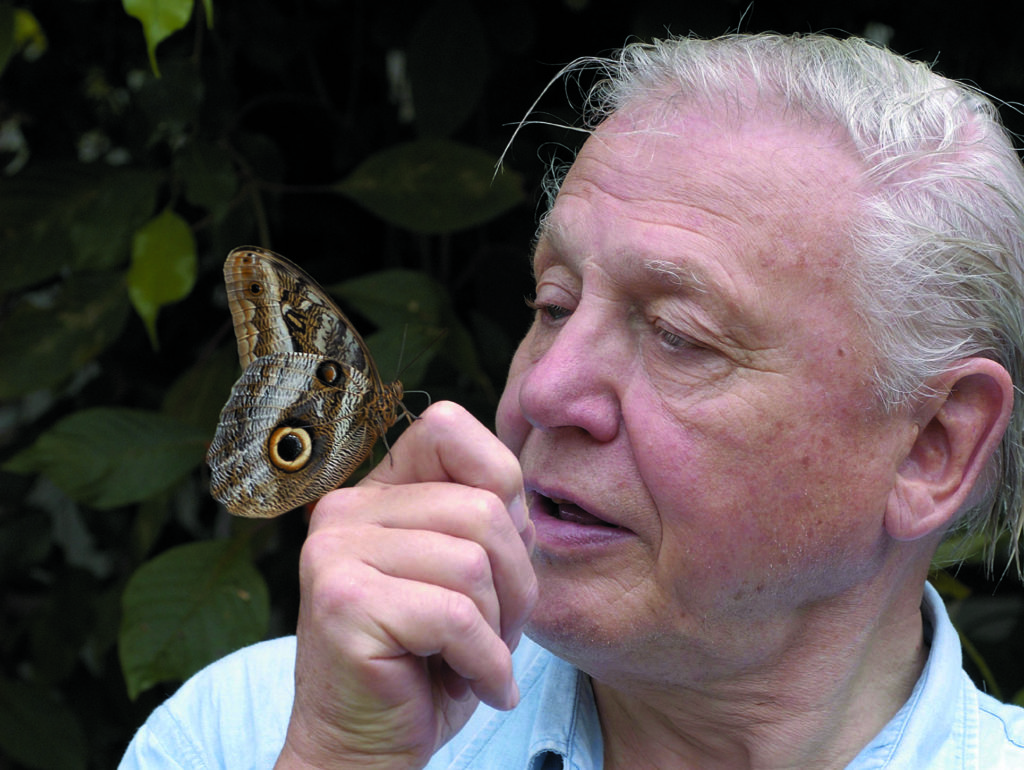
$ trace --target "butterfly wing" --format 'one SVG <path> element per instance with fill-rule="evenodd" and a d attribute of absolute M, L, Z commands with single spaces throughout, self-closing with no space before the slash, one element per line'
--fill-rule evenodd
<path fill-rule="evenodd" d="M 233 250 L 224 268 L 243 372 L 222 412 L 219 426 L 207 456 L 213 495 L 236 515 L 263 517 L 274 516 L 314 500 L 340 485 L 368 455 L 376 439 L 394 423 L 403 388 L 399 382 L 383 385 L 365 343 L 327 293 L 301 269 L 283 257 L 261 249 L 247 248 Z"/>
<path fill-rule="evenodd" d="M 346 316 L 320 285 L 301 268 L 279 254 L 254 247 L 242 247 L 232 251 L 225 262 L 224 274 L 229 306 L 233 318 L 240 361 L 244 369 L 256 358 L 275 352 L 306 352 L 348 362 L 353 366 L 377 376 L 376 369 L 365 343 Z"/>
<path fill-rule="evenodd" d="M 373 421 L 365 419 L 363 406 L 371 391 L 370 381 L 358 370 L 342 365 L 332 382 L 325 381 L 321 357 L 309 353 L 282 352 L 256 358 L 243 372 L 221 414 L 220 424 L 208 454 L 212 494 L 233 514 L 254 517 L 271 517 L 311 502 L 340 485 L 367 456 L 378 436 Z"/>

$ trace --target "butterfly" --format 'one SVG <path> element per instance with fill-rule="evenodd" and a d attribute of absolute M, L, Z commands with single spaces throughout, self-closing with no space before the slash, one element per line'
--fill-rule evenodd
<path fill-rule="evenodd" d="M 234 515 L 269 518 L 316 500 L 342 483 L 367 458 L 374 444 L 397 420 L 403 394 L 401 382 L 383 383 L 365 342 L 326 291 L 302 269 L 279 254 L 255 247 L 233 249 L 225 261 L 224 275 L 242 371 L 222 411 L 216 433 L 207 454 L 213 496 Z"/>

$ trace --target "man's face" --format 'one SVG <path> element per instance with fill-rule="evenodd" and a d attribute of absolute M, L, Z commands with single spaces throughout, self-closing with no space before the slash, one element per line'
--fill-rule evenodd
<path fill-rule="evenodd" d="M 779 119 L 729 127 L 691 112 L 633 111 L 612 117 L 587 141 L 561 189 L 535 249 L 537 318 L 516 353 L 498 413 L 498 434 L 519 456 L 531 498 L 541 599 L 531 622 L 531 635 L 571 660 L 592 666 L 621 665 L 622 650 L 696 650 L 695 667 L 737 651 L 736 628 L 752 633 L 787 633 L 779 623 L 857 586 L 877 571 L 891 545 L 882 528 L 885 502 L 914 433 L 909 417 L 883 413 L 872 391 L 873 349 L 856 312 L 842 262 L 850 249 L 846 234 L 862 188 L 857 161 L 824 130 Z"/>

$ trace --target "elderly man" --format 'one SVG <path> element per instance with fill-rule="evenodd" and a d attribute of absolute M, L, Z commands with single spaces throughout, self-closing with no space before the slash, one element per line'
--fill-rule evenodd
<path fill-rule="evenodd" d="M 988 101 L 924 68 L 861 41 L 822 37 L 735 36 L 711 41 L 677 40 L 627 47 L 591 96 L 593 129 L 542 222 L 534 256 L 536 317 L 513 361 L 497 417 L 497 439 L 455 404 L 436 404 L 404 434 L 385 462 L 358 486 L 328 494 L 315 509 L 301 563 L 302 605 L 297 636 L 238 652 L 192 679 L 139 731 L 123 766 L 243 767 L 692 768 L 1024 768 L 1024 712 L 978 692 L 962 671 L 957 636 L 926 576 L 936 546 L 954 526 L 1020 539 L 1023 403 L 1014 404 L 1014 382 L 1024 383 L 1024 173 Z"/>

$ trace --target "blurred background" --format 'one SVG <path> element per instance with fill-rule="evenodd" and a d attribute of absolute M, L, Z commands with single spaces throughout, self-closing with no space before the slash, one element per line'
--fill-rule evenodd
<path fill-rule="evenodd" d="M 495 177 L 494 166 L 526 111 L 561 67 L 576 57 L 609 53 L 630 39 L 762 30 L 860 35 L 934 65 L 943 74 L 970 81 L 1007 103 L 1003 117 L 1013 131 L 1024 130 L 1016 103 L 1024 99 L 1024 22 L 1015 4 L 850 0 L 843 2 L 608 0 L 292 0 L 63 0 L 0 0 L 0 768 L 112 768 L 137 724 L 191 672 L 238 646 L 292 631 L 297 609 L 296 565 L 307 519 L 301 511 L 269 521 L 233 520 L 210 499 L 203 456 L 239 366 L 220 272 L 228 250 L 247 243 L 272 248 L 297 262 L 333 292 L 373 348 L 383 375 L 437 398 L 454 398 L 489 422 L 513 347 L 528 323 L 529 253 L 546 167 L 570 159 L 580 135 L 558 127 L 574 123 L 579 94 L 559 83 L 539 101 L 535 122 L 521 130 Z M 983 544 L 957 541 L 947 548 L 934 574 L 963 636 L 970 673 L 1001 698 L 1024 701 L 1024 591 L 1002 556 L 990 576 L 975 559 Z M 415 412 L 427 406 L 427 396 L 410 393 L 405 402 Z M 951 555 L 967 556 L 963 567 L 949 567 Z"/>

